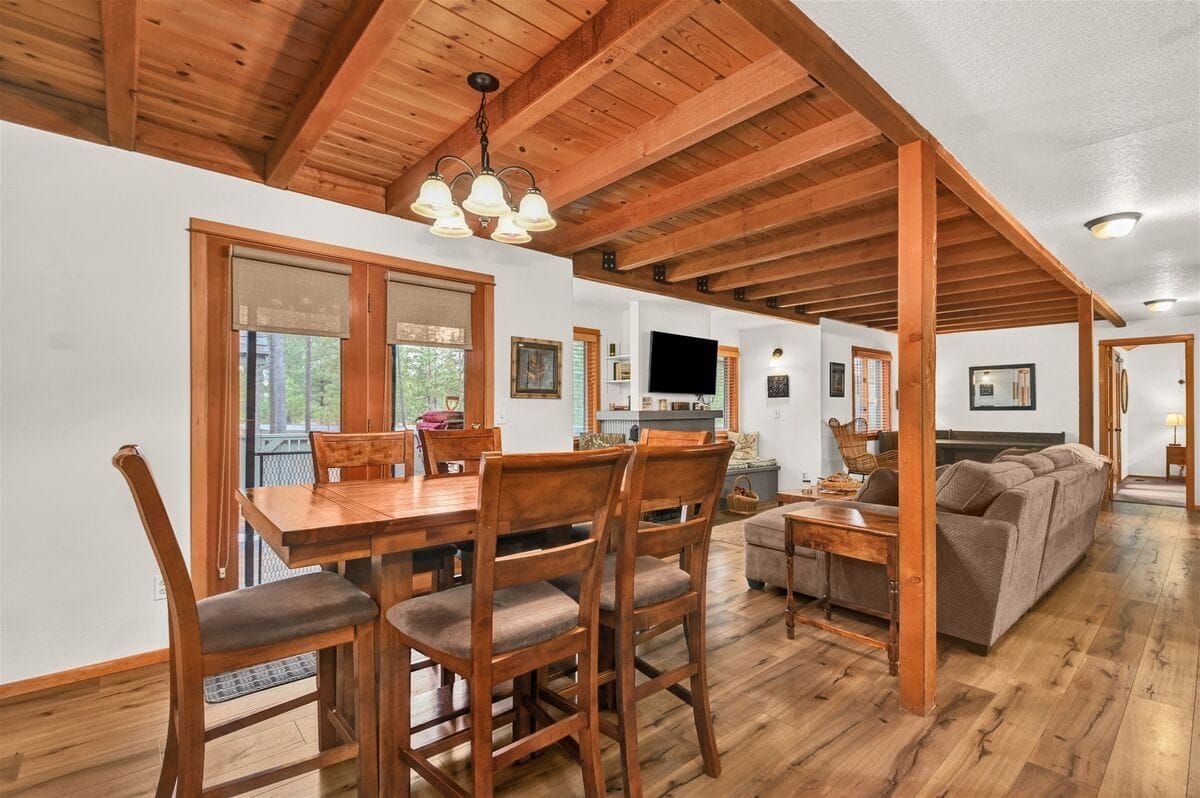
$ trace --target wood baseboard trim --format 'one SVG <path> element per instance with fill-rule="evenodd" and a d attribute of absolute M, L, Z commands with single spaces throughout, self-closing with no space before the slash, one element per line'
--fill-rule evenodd
<path fill-rule="evenodd" d="M 102 662 L 12 682 L 0 684 L 0 702 L 40 691 L 63 686 L 168 661 L 170 650 L 163 648 Z"/>

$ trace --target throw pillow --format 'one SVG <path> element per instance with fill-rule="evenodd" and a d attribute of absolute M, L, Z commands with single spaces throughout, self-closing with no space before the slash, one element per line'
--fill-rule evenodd
<path fill-rule="evenodd" d="M 1016 462 L 983 463 L 972 461 L 960 461 L 943 473 L 936 483 L 936 503 L 939 508 L 952 512 L 970 515 L 982 515 L 991 503 L 1005 491 L 1034 478 L 1032 470 L 1026 465 Z"/>
<path fill-rule="evenodd" d="M 1075 464 L 1075 459 L 1069 450 L 1058 448 L 1049 448 L 1041 452 L 1044 456 L 1048 458 L 1053 462 L 1056 469 L 1066 468 Z"/>
<path fill-rule="evenodd" d="M 731 461 L 740 462 L 754 461 L 759 458 L 758 452 L 759 432 L 748 433 L 728 432 L 728 439 L 736 445 L 731 457 Z"/>
<path fill-rule="evenodd" d="M 622 444 L 626 441 L 624 433 L 601 433 L 593 432 L 591 433 L 585 433 L 580 436 L 578 446 L 579 450 L 588 450 L 605 448 Z"/>
<path fill-rule="evenodd" d="M 895 507 L 899 505 L 899 483 L 897 470 L 888 468 L 882 468 L 874 471 L 868 476 L 864 486 L 855 497 L 855 501 Z"/>

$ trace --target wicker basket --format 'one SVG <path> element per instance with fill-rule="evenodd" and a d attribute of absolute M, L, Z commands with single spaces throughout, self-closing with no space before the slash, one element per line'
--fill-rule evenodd
<path fill-rule="evenodd" d="M 738 494 L 732 491 L 726 496 L 727 510 L 732 513 L 740 515 L 753 515 L 758 512 L 759 496 L 753 490 L 749 478 L 745 475 L 739 475 L 734 480 L 733 487 L 737 488 L 740 481 L 745 480 L 747 494 Z"/>

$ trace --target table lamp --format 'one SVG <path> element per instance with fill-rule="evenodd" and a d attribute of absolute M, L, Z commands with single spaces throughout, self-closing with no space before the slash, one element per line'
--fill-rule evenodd
<path fill-rule="evenodd" d="M 1177 436 L 1177 431 L 1180 426 L 1186 426 L 1185 417 L 1183 413 L 1169 413 L 1166 417 L 1165 426 L 1173 427 L 1173 445 L 1178 445 Z"/>

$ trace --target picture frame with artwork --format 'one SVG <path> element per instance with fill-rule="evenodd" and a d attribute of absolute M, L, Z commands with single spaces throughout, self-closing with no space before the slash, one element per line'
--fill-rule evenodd
<path fill-rule="evenodd" d="M 767 398 L 789 398 L 790 383 L 788 375 L 769 375 L 767 378 Z"/>
<path fill-rule="evenodd" d="M 562 342 L 552 340 L 515 337 L 511 337 L 510 394 L 511 398 L 548 399 L 561 399 L 562 361 Z"/>
<path fill-rule="evenodd" d="M 829 367 L 829 396 L 832 398 L 841 398 L 845 397 L 845 363 L 830 362 Z"/>

